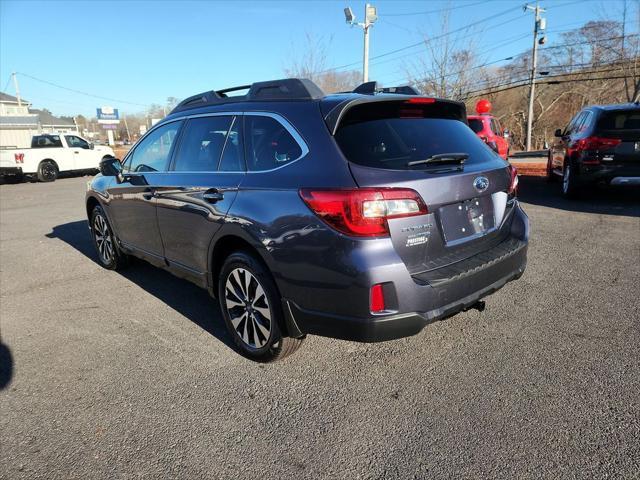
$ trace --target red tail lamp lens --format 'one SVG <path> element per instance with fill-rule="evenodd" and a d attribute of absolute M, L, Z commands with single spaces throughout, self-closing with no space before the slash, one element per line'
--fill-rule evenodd
<path fill-rule="evenodd" d="M 379 313 L 385 311 L 385 304 L 384 293 L 382 284 L 376 284 L 371 287 L 370 302 L 370 311 L 373 313 Z"/>
<path fill-rule="evenodd" d="M 428 213 L 427 207 L 418 193 L 410 189 L 384 188 L 386 189 L 363 188 L 361 189 L 301 189 L 299 193 L 301 197 L 311 210 L 325 222 L 337 230 L 348 235 L 366 237 L 377 237 L 389 235 L 388 219 L 423 215 Z"/>
<path fill-rule="evenodd" d="M 436 98 L 418 97 L 407 99 L 405 103 L 412 104 L 432 104 L 436 102 Z"/>
<path fill-rule="evenodd" d="M 514 195 L 516 194 L 519 181 L 518 180 L 518 176 L 517 169 L 512 165 L 509 166 L 510 172 L 510 184 L 508 190 L 508 194 L 510 195 Z"/>

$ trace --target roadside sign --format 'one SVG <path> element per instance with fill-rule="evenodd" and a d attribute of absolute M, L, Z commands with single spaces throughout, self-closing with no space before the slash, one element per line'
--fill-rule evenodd
<path fill-rule="evenodd" d="M 97 115 L 97 119 L 98 123 L 107 124 L 115 124 L 119 123 L 119 110 L 112 107 L 107 106 L 103 106 L 96 109 Z"/>
<path fill-rule="evenodd" d="M 114 124 L 102 124 L 102 128 L 106 130 L 117 130 L 118 125 Z"/>

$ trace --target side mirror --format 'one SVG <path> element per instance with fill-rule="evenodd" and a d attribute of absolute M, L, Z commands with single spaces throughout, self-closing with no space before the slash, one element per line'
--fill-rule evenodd
<path fill-rule="evenodd" d="M 89 143 L 89 149 L 93 150 L 94 149 L 94 145 L 93 143 Z"/>
<path fill-rule="evenodd" d="M 104 176 L 114 176 L 120 179 L 122 176 L 122 167 L 121 163 L 119 159 L 112 157 L 104 159 L 100 162 L 99 167 L 100 173 Z"/>
<path fill-rule="evenodd" d="M 506 140 L 507 139 L 510 137 L 510 133 L 508 129 L 505 129 L 503 132 L 503 136 Z"/>
<path fill-rule="evenodd" d="M 556 129 L 555 133 L 554 134 L 555 137 L 562 137 L 563 135 L 562 129 Z"/>

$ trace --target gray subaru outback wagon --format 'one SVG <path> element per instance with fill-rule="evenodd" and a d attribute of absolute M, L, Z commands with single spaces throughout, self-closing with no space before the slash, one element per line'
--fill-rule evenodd
<path fill-rule="evenodd" d="M 463 103 L 421 96 L 410 87 L 380 89 L 371 81 L 348 93 L 326 95 L 308 79 L 283 79 L 199 94 L 182 101 L 170 114 L 143 136 L 122 160 L 104 160 L 86 195 L 87 216 L 100 263 L 107 269 L 122 269 L 131 254 L 206 288 L 219 301 L 224 321 L 239 351 L 253 359 L 268 362 L 296 351 L 307 334 L 366 342 L 390 340 L 418 333 L 427 324 L 471 308 L 483 308 L 481 299 L 522 275 L 525 267 L 530 223 L 516 200 L 517 172 L 481 141 L 468 126 Z"/>

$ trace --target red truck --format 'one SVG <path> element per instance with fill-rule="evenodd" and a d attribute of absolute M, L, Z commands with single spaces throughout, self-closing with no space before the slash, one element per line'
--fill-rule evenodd
<path fill-rule="evenodd" d="M 504 159 L 507 160 L 509 153 L 509 134 L 507 130 L 503 130 L 497 118 L 490 114 L 492 106 L 488 100 L 483 99 L 476 102 L 476 109 L 477 115 L 468 115 L 468 122 L 471 129 L 484 141 Z"/>

